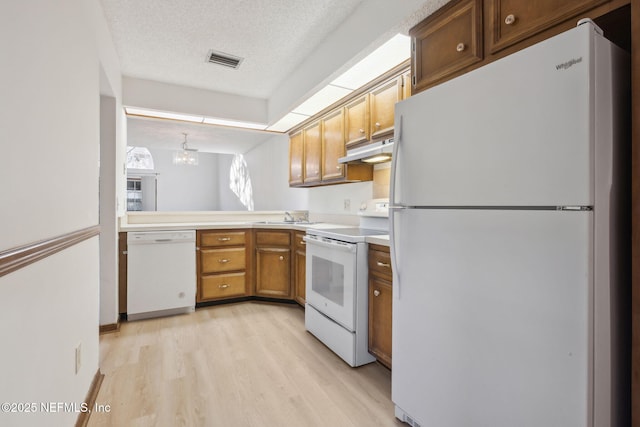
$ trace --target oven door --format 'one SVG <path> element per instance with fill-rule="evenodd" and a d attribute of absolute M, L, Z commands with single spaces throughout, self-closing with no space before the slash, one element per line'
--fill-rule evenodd
<path fill-rule="evenodd" d="M 303 238 L 307 242 L 306 251 L 306 302 L 323 314 L 341 325 L 350 331 L 355 331 L 355 296 L 356 276 L 357 244 L 338 241 L 320 237 L 307 235 Z"/>

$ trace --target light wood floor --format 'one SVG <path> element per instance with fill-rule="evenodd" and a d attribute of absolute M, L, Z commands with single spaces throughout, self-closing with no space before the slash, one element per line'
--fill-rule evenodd
<path fill-rule="evenodd" d="M 304 310 L 295 306 L 249 302 L 198 309 L 194 314 L 123 323 L 119 332 L 102 335 L 100 339 L 100 369 L 105 376 L 96 403 L 111 406 L 111 413 L 92 413 L 88 426 L 263 426 L 267 427 L 296 426 L 340 427 L 407 426 L 394 418 L 391 399 L 391 372 L 377 363 L 351 368 L 304 329 Z"/>

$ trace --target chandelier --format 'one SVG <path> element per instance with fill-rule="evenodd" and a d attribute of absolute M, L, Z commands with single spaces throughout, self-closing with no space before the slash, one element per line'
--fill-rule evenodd
<path fill-rule="evenodd" d="M 182 148 L 178 150 L 174 153 L 173 160 L 173 164 L 178 165 L 198 166 L 198 156 L 197 149 L 188 148 L 187 143 L 187 133 L 183 133 L 184 137 L 184 141 L 180 144 Z"/>

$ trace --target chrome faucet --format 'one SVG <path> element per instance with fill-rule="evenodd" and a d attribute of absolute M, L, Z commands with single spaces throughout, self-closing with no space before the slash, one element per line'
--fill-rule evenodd
<path fill-rule="evenodd" d="M 285 218 L 285 222 L 293 222 L 295 221 L 293 217 L 290 212 L 286 211 L 284 212 Z"/>

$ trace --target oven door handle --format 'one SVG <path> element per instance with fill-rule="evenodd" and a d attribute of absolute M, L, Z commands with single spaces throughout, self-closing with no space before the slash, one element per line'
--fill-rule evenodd
<path fill-rule="evenodd" d="M 356 252 L 357 246 L 356 244 L 352 244 L 338 241 L 334 241 L 328 242 L 324 240 L 317 240 L 304 235 L 303 240 L 309 245 L 316 245 L 332 249 L 335 249 L 348 252 Z M 307 246 L 307 250 L 309 250 L 309 246 Z"/>

